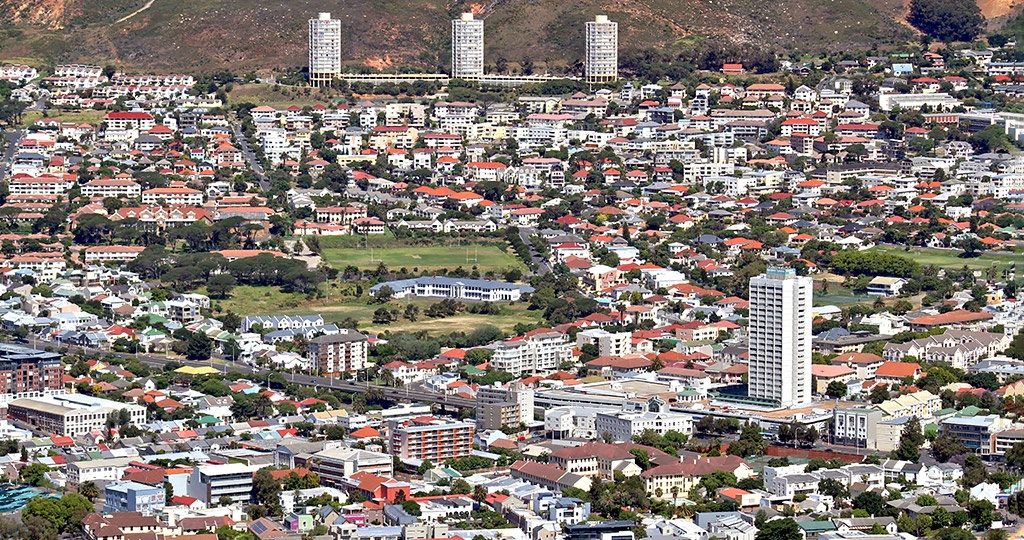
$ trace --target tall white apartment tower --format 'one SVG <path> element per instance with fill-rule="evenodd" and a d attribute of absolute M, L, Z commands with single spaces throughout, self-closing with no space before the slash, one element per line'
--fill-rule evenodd
<path fill-rule="evenodd" d="M 341 21 L 332 19 L 330 13 L 321 12 L 316 19 L 309 20 L 309 75 L 310 85 L 314 87 L 329 86 L 332 80 L 341 74 L 342 68 L 341 43 Z"/>
<path fill-rule="evenodd" d="M 585 78 L 587 82 L 593 83 L 612 82 L 617 80 L 617 66 L 618 34 L 617 23 L 609 21 L 606 15 L 597 15 L 594 21 L 586 22 Z"/>
<path fill-rule="evenodd" d="M 451 50 L 452 78 L 476 78 L 484 75 L 484 22 L 474 18 L 473 13 L 462 13 L 460 18 L 452 21 L 452 46 Z"/>
<path fill-rule="evenodd" d="M 811 402 L 811 384 L 812 306 L 813 280 L 808 277 L 800 277 L 792 268 L 769 268 L 766 273 L 751 279 L 749 286 L 749 352 L 748 397 L 775 401 L 784 408 Z"/>

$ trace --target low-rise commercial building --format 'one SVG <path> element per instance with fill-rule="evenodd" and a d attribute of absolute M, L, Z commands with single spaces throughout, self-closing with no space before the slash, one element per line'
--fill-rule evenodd
<path fill-rule="evenodd" d="M 62 435 L 74 436 L 87 434 L 92 431 L 105 429 L 108 416 L 123 409 L 127 411 L 133 424 L 141 424 L 146 422 L 146 409 L 139 405 L 117 402 L 96 397 L 79 394 L 63 394 L 17 399 L 9 403 L 8 410 L 10 417 L 46 432 Z"/>

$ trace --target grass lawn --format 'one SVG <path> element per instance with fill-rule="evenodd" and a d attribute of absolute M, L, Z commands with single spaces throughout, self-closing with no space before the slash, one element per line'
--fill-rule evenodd
<path fill-rule="evenodd" d="M 865 295 L 854 295 L 852 291 L 848 288 L 830 284 L 829 289 L 827 294 L 820 293 L 820 290 L 815 290 L 813 297 L 813 303 L 818 306 L 825 305 L 834 305 L 841 306 L 867 302 L 869 303 L 874 301 L 876 297 Z"/>
<path fill-rule="evenodd" d="M 222 300 L 211 300 L 217 311 L 232 311 L 242 317 L 250 315 L 303 315 L 318 314 L 323 316 L 326 323 L 336 323 L 351 316 L 359 322 L 359 329 L 378 334 L 384 330 L 417 332 L 426 331 L 432 334 L 444 334 L 456 331 L 468 332 L 481 325 L 490 324 L 510 333 L 517 323 L 540 323 L 541 311 L 527 311 L 527 305 L 522 303 L 503 306 L 503 313 L 496 315 L 482 315 L 466 313 L 442 319 L 429 319 L 421 314 L 428 306 L 441 299 L 393 300 L 386 307 L 397 309 L 401 314 L 407 304 L 417 305 L 421 312 L 420 318 L 414 322 L 402 319 L 389 325 L 376 325 L 372 323 L 373 314 L 381 305 L 368 303 L 366 298 L 346 298 L 325 304 L 323 299 L 309 300 L 303 295 L 283 293 L 274 287 L 239 286 L 232 290 L 230 298 Z M 206 294 L 205 289 L 198 289 L 197 293 Z"/>
<path fill-rule="evenodd" d="M 965 265 L 972 269 L 979 270 L 990 268 L 994 265 L 1001 270 L 1005 268 L 1012 262 L 1018 262 L 1022 260 L 1021 255 L 1008 253 L 986 253 L 974 258 L 959 258 L 961 251 L 957 250 L 922 248 L 913 248 L 909 251 L 893 246 L 876 246 L 870 250 L 898 255 L 912 259 L 924 266 L 933 265 L 941 267 L 954 268 L 961 268 Z"/>
<path fill-rule="evenodd" d="M 276 287 L 266 287 L 242 285 L 234 288 L 228 299 L 211 299 L 211 304 L 215 309 L 223 312 L 232 311 L 240 316 L 278 314 L 283 310 L 297 308 L 307 302 L 305 295 L 290 293 L 283 293 Z M 208 294 L 205 288 L 199 288 L 196 292 L 200 294 Z"/>
<path fill-rule="evenodd" d="M 392 269 L 406 268 L 413 271 L 432 270 L 444 268 L 454 269 L 460 266 L 469 269 L 475 266 L 482 272 L 490 270 L 500 271 L 510 268 L 525 269 L 523 263 L 513 255 L 495 245 L 464 246 L 421 246 L 370 248 L 324 248 L 322 253 L 325 260 L 335 268 L 340 269 L 350 265 L 363 269 L 375 268 L 382 262 Z"/>
<path fill-rule="evenodd" d="M 45 113 L 38 111 L 34 111 L 26 112 L 23 116 L 23 125 L 27 127 L 32 125 L 35 121 L 41 118 L 55 118 L 62 121 L 80 123 L 87 123 L 96 127 L 102 122 L 107 112 L 102 110 L 92 110 L 70 111 L 62 112 L 58 110 L 50 110 Z"/>

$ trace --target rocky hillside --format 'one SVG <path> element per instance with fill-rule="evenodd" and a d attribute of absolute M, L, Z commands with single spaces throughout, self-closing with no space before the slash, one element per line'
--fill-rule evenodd
<path fill-rule="evenodd" d="M 41 62 L 64 61 L 117 62 L 130 67 L 157 71 L 230 69 L 234 71 L 305 65 L 306 20 L 320 11 L 330 11 L 344 23 L 344 52 L 347 62 L 381 68 L 400 65 L 435 71 L 447 64 L 450 19 L 463 10 L 473 10 L 485 19 L 489 64 L 502 57 L 513 63 L 528 59 L 536 65 L 571 65 L 582 60 L 583 22 L 602 12 L 620 23 L 620 40 L 624 54 L 641 50 L 682 48 L 705 35 L 725 35 L 737 43 L 777 49 L 842 50 L 908 38 L 910 30 L 901 22 L 902 0 L 792 0 L 786 3 L 751 0 L 453 0 L 187 0 L 0 0 L 0 16 L 12 29 L 0 32 L 0 59 Z"/>

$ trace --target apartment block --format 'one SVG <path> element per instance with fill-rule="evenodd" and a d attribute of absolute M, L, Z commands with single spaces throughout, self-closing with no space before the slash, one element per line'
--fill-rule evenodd
<path fill-rule="evenodd" d="M 491 430 L 500 429 L 504 426 L 514 426 L 518 424 L 528 424 L 534 420 L 534 391 L 519 382 L 515 382 L 506 387 L 497 382 L 492 386 L 481 386 L 477 389 L 476 398 L 477 423 L 484 429 Z"/>
<path fill-rule="evenodd" d="M 188 496 L 196 498 L 208 504 L 217 503 L 221 497 L 228 497 L 233 501 L 248 502 L 251 498 L 254 473 L 265 465 L 247 465 L 236 463 L 229 464 L 201 465 L 194 468 L 188 484 Z"/>
<path fill-rule="evenodd" d="M 104 489 L 105 495 L 104 512 L 138 512 L 145 516 L 149 516 L 160 513 L 166 502 L 166 492 L 163 486 L 152 486 L 132 481 L 117 481 L 106 485 Z"/>
<path fill-rule="evenodd" d="M 596 15 L 595 20 L 586 23 L 585 77 L 587 82 L 593 83 L 614 82 L 617 78 L 617 70 L 618 32 L 617 23 L 609 21 L 606 15 Z"/>
<path fill-rule="evenodd" d="M 0 395 L 13 395 L 50 390 L 58 390 L 63 388 L 62 376 L 63 372 L 60 355 L 30 348 L 6 344 L 0 344 Z"/>
<path fill-rule="evenodd" d="M 452 30 L 451 61 L 452 69 L 451 74 L 452 78 L 478 78 L 484 75 L 484 22 L 474 18 L 473 13 L 463 13 L 460 18 L 452 21 Z"/>
<path fill-rule="evenodd" d="M 332 19 L 330 12 L 321 12 L 316 19 L 310 19 L 308 24 L 309 32 L 309 42 L 308 46 L 309 60 L 308 64 L 310 85 L 314 87 L 329 86 L 334 78 L 340 76 L 342 67 L 341 50 L 342 29 L 340 20 Z"/>
<path fill-rule="evenodd" d="M 472 424 L 438 419 L 431 417 L 419 417 L 408 420 L 388 422 L 389 442 L 390 453 L 402 459 L 430 460 L 434 463 L 441 463 L 448 459 L 457 459 L 471 455 L 475 428 Z"/>
<path fill-rule="evenodd" d="M 495 369 L 508 372 L 518 377 L 522 375 L 556 370 L 561 363 L 572 360 L 572 343 L 565 334 L 549 329 L 537 329 L 526 334 L 521 338 L 516 338 L 499 343 L 494 351 L 494 355 L 491 360 L 491 366 Z"/>
<path fill-rule="evenodd" d="M 860 448 L 876 448 L 876 442 L 878 438 L 878 424 L 883 421 L 883 413 L 879 410 L 863 408 L 836 408 L 833 412 L 833 437 L 835 443 L 848 446 L 854 446 Z"/>
<path fill-rule="evenodd" d="M 85 482 L 97 482 L 112 481 L 120 479 L 131 462 L 137 458 L 114 458 L 79 461 L 67 464 L 67 482 L 70 487 L 76 487 Z"/>
<path fill-rule="evenodd" d="M 368 341 L 366 336 L 353 330 L 344 330 L 337 334 L 319 336 L 310 341 L 308 349 L 307 357 L 321 375 L 337 375 L 344 372 L 349 373 L 365 369 L 367 359 Z"/>
<path fill-rule="evenodd" d="M 797 275 L 793 268 L 769 268 L 767 273 L 751 279 L 749 287 L 750 314 L 749 335 L 749 372 L 748 397 L 771 401 L 783 407 L 809 403 L 811 398 L 811 314 L 813 281 L 809 277 Z"/>

